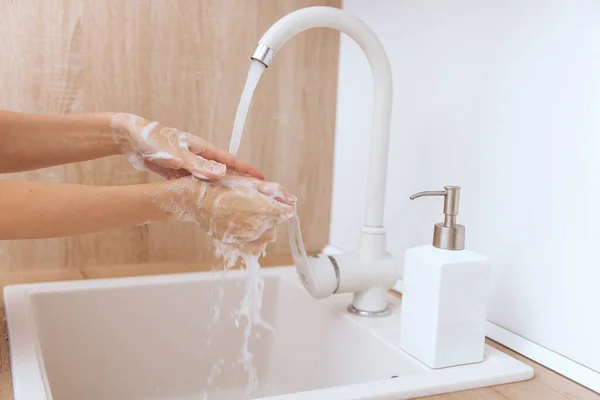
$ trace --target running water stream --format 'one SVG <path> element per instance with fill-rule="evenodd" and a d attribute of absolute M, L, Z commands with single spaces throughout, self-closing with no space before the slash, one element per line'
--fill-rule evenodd
<path fill-rule="evenodd" d="M 223 273 L 221 285 L 217 288 L 213 295 L 214 304 L 211 310 L 212 322 L 207 328 L 207 335 L 220 317 L 220 307 L 223 296 L 223 284 L 225 280 L 225 272 L 241 260 L 246 272 L 244 294 L 239 308 L 233 315 L 235 325 L 239 327 L 240 319 L 244 319 L 246 323 L 244 330 L 244 340 L 238 362 L 248 374 L 248 382 L 245 392 L 245 398 L 249 399 L 259 386 L 257 372 L 249 346 L 249 341 L 254 327 L 261 327 L 268 330 L 273 331 L 273 327 L 261 318 L 262 297 L 264 285 L 264 280 L 260 273 L 259 255 L 243 253 L 234 248 L 215 241 L 215 256 L 223 261 L 219 266 Z M 246 120 L 253 94 L 256 88 L 265 67 L 261 62 L 252 61 L 236 113 L 229 149 L 230 154 L 237 155 L 241 141 Z M 289 225 L 289 239 L 294 259 L 298 262 L 306 261 L 306 255 L 300 233 L 299 219 L 295 217 Z M 220 374 L 224 362 L 220 358 L 211 371 L 207 384 L 207 390 L 212 388 L 215 377 Z M 202 399 L 208 399 L 208 390 L 203 395 Z M 210 346 L 210 339 L 207 337 L 207 346 Z"/>
<path fill-rule="evenodd" d="M 252 61 L 249 70 L 246 82 L 240 100 L 237 110 L 234 122 L 232 135 L 230 141 L 229 152 L 234 155 L 237 155 L 239 148 L 247 115 L 254 91 L 266 66 L 258 61 Z"/>
<path fill-rule="evenodd" d="M 258 378 L 256 368 L 253 363 L 253 357 L 249 347 L 249 343 L 252 332 L 254 326 L 260 326 L 268 330 L 273 330 L 272 326 L 261 319 L 262 296 L 264 280 L 260 274 L 259 256 L 240 252 L 232 247 L 215 242 L 215 255 L 223 261 L 223 273 L 232 267 L 241 259 L 246 270 L 245 291 L 239 308 L 234 315 L 236 326 L 239 326 L 239 318 L 246 319 L 246 325 L 244 329 L 244 340 L 241 350 L 241 355 L 238 361 L 248 374 L 248 382 L 245 392 L 245 398 L 249 398 L 258 387 Z M 233 155 L 237 155 L 239 148 L 246 120 L 253 94 L 265 67 L 261 62 L 252 61 L 235 117 L 229 150 Z M 220 306 L 223 296 L 223 284 L 217 287 L 215 302 L 211 311 L 213 325 L 219 320 L 220 312 Z M 215 375 L 220 373 L 222 359 L 215 365 L 207 383 L 209 389 L 213 384 Z M 207 391 L 203 399 L 209 398 Z M 210 330 L 212 325 L 208 327 L 207 334 Z M 223 274 L 223 283 L 225 278 Z"/>

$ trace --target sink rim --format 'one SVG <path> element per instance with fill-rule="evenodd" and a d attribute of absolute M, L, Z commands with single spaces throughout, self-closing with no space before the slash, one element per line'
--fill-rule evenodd
<path fill-rule="evenodd" d="M 152 285 L 165 285 L 184 282 L 214 281 L 222 278 L 220 271 L 182 273 L 51 282 L 9 285 L 4 288 L 4 295 L 14 395 L 16 400 L 39 398 L 52 399 L 41 353 L 32 312 L 31 295 L 35 293 L 72 291 Z M 405 375 L 394 379 L 376 380 L 353 384 L 279 395 L 262 398 L 272 400 L 313 400 L 322 398 L 335 399 L 399 399 L 438 394 L 529 379 L 533 377 L 533 368 L 486 344 L 486 359 L 481 363 L 434 370 L 422 365 L 425 372 Z M 376 339 L 389 345 L 399 357 L 413 358 L 385 337 L 399 330 L 399 326 L 391 328 L 375 328 L 367 326 L 371 320 L 345 313 L 344 317 L 354 323 L 357 328 L 366 330 Z M 294 267 L 285 266 L 261 269 L 262 276 L 275 276 L 291 284 L 302 287 Z M 352 295 L 339 294 L 323 300 L 317 300 L 322 306 L 339 308 L 340 300 Z M 232 270 L 223 275 L 226 280 L 243 278 L 246 272 L 242 270 Z M 392 310 L 397 313 L 400 309 L 400 300 L 389 293 Z"/>

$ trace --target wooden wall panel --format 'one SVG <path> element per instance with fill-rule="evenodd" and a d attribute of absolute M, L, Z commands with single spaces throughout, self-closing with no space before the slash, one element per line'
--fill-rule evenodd
<path fill-rule="evenodd" d="M 199 135 L 227 148 L 236 108 L 249 66 L 248 56 L 264 31 L 279 18 L 296 9 L 312 5 L 329 5 L 339 7 L 340 0 L 242 1 L 192 0 L 9 0 L 0 5 L 0 46 L 4 53 L 0 61 L 0 109 L 41 113 L 64 113 L 106 111 L 124 111 L 138 114 Z M 299 198 L 299 208 L 307 250 L 318 251 L 328 241 L 339 34 L 331 30 L 317 29 L 298 35 L 283 48 L 273 65 L 265 73 L 256 91 L 239 155 L 265 172 L 268 178 L 280 182 Z M 62 239 L 0 242 L 0 271 L 126 264 L 147 262 L 208 260 L 212 257 L 211 243 L 205 234 L 189 223 L 163 223 Z M 66 181 L 94 185 L 117 185 L 147 182 L 158 178 L 133 169 L 122 156 L 8 176 L 4 178 Z M 270 253 L 276 255 L 289 254 L 285 230 L 281 230 L 278 242 L 271 246 Z"/>

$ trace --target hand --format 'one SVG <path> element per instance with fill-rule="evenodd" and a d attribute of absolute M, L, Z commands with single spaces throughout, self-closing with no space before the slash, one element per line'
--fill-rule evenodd
<path fill-rule="evenodd" d="M 258 171 L 227 152 L 216 147 L 199 137 L 173 128 L 165 127 L 154 121 L 150 121 L 135 115 L 123 113 L 117 113 L 112 118 L 111 125 L 114 141 L 119 151 L 126 155 L 135 168 L 141 170 L 148 170 L 158 174 L 167 179 L 177 179 L 191 174 L 200 179 L 212 180 L 222 178 L 226 173 L 227 168 L 239 173 L 253 176 L 260 179 L 264 179 L 263 175 Z"/>
<path fill-rule="evenodd" d="M 229 174 L 217 182 L 206 182 L 190 177 L 179 179 L 168 184 L 165 190 L 171 194 L 166 202 L 161 206 L 163 210 L 173 213 L 178 219 L 195 221 L 213 237 L 230 248 L 252 254 L 259 254 L 264 251 L 267 245 L 275 240 L 275 226 L 289 220 L 295 216 L 295 197 L 283 191 L 277 183 L 267 182 L 241 175 Z"/>

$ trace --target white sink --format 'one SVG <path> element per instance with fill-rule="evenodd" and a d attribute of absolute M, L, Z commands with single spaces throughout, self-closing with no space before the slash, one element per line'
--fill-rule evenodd
<path fill-rule="evenodd" d="M 243 292 L 243 271 L 227 272 L 225 283 L 219 273 L 202 273 L 48 283 L 8 286 L 4 291 L 10 346 L 15 400 L 53 399 L 58 400 L 218 399 L 243 399 L 249 374 L 239 362 L 243 342 L 245 319 L 237 327 L 233 315 L 239 305 Z M 534 374 L 530 367 L 491 347 L 486 347 L 486 358 L 482 363 L 437 370 L 430 369 L 398 349 L 400 301 L 392 296 L 393 312 L 390 317 L 371 319 L 354 316 L 345 311 L 350 295 L 338 295 L 317 302 L 304 291 L 293 267 L 263 269 L 265 280 L 262 315 L 275 329 L 254 328 L 249 348 L 253 354 L 259 385 L 251 398 L 288 399 L 403 399 L 530 379 Z M 215 297 L 212 293 L 222 283 L 224 290 L 219 322 L 211 325 L 211 309 Z"/>

